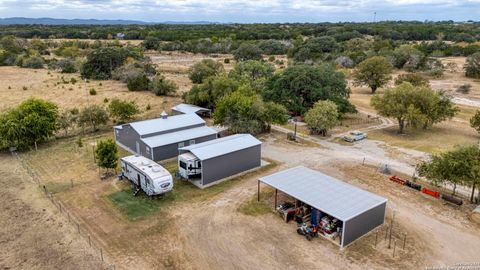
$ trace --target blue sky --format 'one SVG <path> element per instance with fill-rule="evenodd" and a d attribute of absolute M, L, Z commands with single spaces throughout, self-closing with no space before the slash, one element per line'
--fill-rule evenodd
<path fill-rule="evenodd" d="M 377 12 L 377 20 L 452 20 L 461 21 L 480 18 L 480 0 L 459 1 L 447 0 L 305 0 L 203 0 L 69 0 L 0 0 L 0 17 L 39 17 L 95 19 L 129 19 L 155 22 L 168 21 L 192 21 L 243 22 L 247 23 L 258 22 L 280 22 L 373 21 L 373 12 Z"/>

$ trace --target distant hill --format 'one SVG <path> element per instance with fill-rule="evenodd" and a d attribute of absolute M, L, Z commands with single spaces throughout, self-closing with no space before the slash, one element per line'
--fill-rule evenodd
<path fill-rule="evenodd" d="M 9 18 L 0 18 L 0 25 L 8 25 L 19 24 L 26 25 L 30 24 L 53 25 L 129 25 L 136 24 L 140 25 L 155 24 L 217 24 L 214 22 L 203 21 L 187 22 L 177 21 L 154 22 L 148 22 L 136 20 L 109 20 L 87 19 L 66 19 L 44 18 L 36 18 L 14 17 Z"/>

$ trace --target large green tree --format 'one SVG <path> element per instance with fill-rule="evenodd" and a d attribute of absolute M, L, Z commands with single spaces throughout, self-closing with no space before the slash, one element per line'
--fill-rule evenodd
<path fill-rule="evenodd" d="M 399 133 L 403 133 L 406 123 L 413 127 L 418 127 L 426 129 L 436 123 L 441 122 L 454 116 L 458 110 L 454 105 L 449 96 L 442 92 L 436 92 L 428 87 L 415 87 L 408 82 L 404 82 L 399 86 L 385 90 L 384 94 L 377 94 L 372 97 L 371 104 L 377 111 L 382 116 L 394 118 L 398 121 L 399 127 Z"/>
<path fill-rule="evenodd" d="M 473 202 L 474 198 L 475 190 L 480 184 L 480 148 L 476 145 L 470 145 L 466 146 L 459 146 L 452 150 L 441 154 L 431 156 L 430 160 L 421 163 L 417 168 L 420 176 L 424 176 L 425 177 L 436 185 L 447 183 L 454 185 L 453 191 L 455 194 L 456 187 L 461 184 L 472 187 L 470 200 Z"/>
<path fill-rule="evenodd" d="M 337 109 L 337 105 L 334 102 L 326 100 L 327 101 L 319 101 L 305 114 L 304 119 L 307 124 L 312 131 L 326 135 L 326 132 L 336 126 L 338 122 L 339 117 L 339 113 Z"/>
<path fill-rule="evenodd" d="M 358 64 L 356 69 L 353 74 L 354 78 L 354 84 L 358 86 L 365 85 L 371 88 L 373 94 L 377 89 L 383 86 L 389 82 L 391 78 L 392 66 L 385 57 L 379 56 L 375 56 L 365 60 Z"/>
<path fill-rule="evenodd" d="M 255 60 L 248 60 L 246 61 L 242 61 L 237 63 L 233 69 L 229 73 L 229 77 L 234 79 L 242 83 L 247 83 L 251 85 L 251 87 L 257 91 L 261 91 L 265 87 L 265 83 L 271 78 L 273 77 L 275 69 L 273 65 L 269 63 Z"/>
<path fill-rule="evenodd" d="M 135 59 L 139 59 L 143 56 L 141 52 L 134 48 L 129 46 L 121 47 L 110 46 L 108 47 L 101 47 L 90 52 L 87 56 L 86 62 L 82 65 L 81 72 L 82 77 L 92 79 L 101 79 L 99 80 L 110 79 L 112 76 L 112 72 L 117 68 L 124 64 L 128 57 L 131 57 Z"/>
<path fill-rule="evenodd" d="M 57 129 L 58 107 L 51 102 L 39 99 L 32 98 L 22 102 L 19 106 L 6 111 L 0 115 L 0 137 L 3 142 L 11 146 L 16 146 L 21 149 L 33 146 L 34 144 L 44 142 L 55 133 Z"/>
<path fill-rule="evenodd" d="M 212 59 L 205 59 L 200 62 L 195 64 L 194 64 L 189 73 L 189 77 L 193 83 L 202 83 L 205 79 L 209 77 L 218 75 L 224 71 L 224 69 L 223 64 Z"/>
<path fill-rule="evenodd" d="M 189 92 L 185 92 L 183 97 L 186 102 L 207 108 L 214 109 L 217 101 L 224 96 L 228 94 L 233 92 L 239 88 L 240 84 L 238 81 L 229 77 L 225 74 L 221 74 L 223 75 L 210 77 L 205 80 L 202 84 L 194 85 Z"/>
<path fill-rule="evenodd" d="M 284 105 L 292 113 L 297 115 L 305 113 L 315 103 L 320 100 L 331 100 L 338 104 L 341 112 L 351 111 L 354 107 L 350 105 L 347 99 L 349 95 L 349 89 L 344 74 L 335 70 L 331 65 L 322 65 L 318 67 L 306 65 L 295 65 L 286 69 L 281 73 L 277 74 L 271 78 L 262 94 L 265 100 L 275 102 Z"/>
<path fill-rule="evenodd" d="M 214 113 L 214 123 L 227 126 L 232 133 L 247 133 L 256 134 L 270 130 L 271 124 L 282 124 L 286 123 L 287 117 L 287 111 L 283 106 L 272 102 L 264 102 L 261 97 L 252 90 L 242 88 L 221 98 L 217 103 L 217 107 Z"/>

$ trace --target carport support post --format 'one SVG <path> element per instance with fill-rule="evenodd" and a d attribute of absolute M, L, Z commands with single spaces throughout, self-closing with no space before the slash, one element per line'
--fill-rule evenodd
<path fill-rule="evenodd" d="M 260 180 L 258 180 L 257 183 L 257 200 L 259 203 L 260 199 Z"/>
<path fill-rule="evenodd" d="M 274 205 L 274 209 L 276 209 L 277 205 L 277 195 L 278 191 L 279 190 L 275 189 L 275 194 Z"/>

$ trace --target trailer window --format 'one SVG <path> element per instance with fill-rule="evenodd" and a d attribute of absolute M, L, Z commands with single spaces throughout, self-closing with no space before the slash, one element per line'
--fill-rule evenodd
<path fill-rule="evenodd" d="M 193 139 L 189 141 L 189 145 L 191 145 L 195 144 L 195 140 Z"/>
<path fill-rule="evenodd" d="M 147 146 L 146 148 L 146 152 L 149 156 L 150 154 L 150 147 Z"/>
<path fill-rule="evenodd" d="M 178 143 L 178 148 L 184 147 L 185 146 L 184 142 L 180 142 L 182 143 Z"/>
<path fill-rule="evenodd" d="M 179 163 L 180 167 L 184 169 L 185 170 L 187 170 L 187 166 L 185 162 L 181 161 L 179 161 Z"/>

